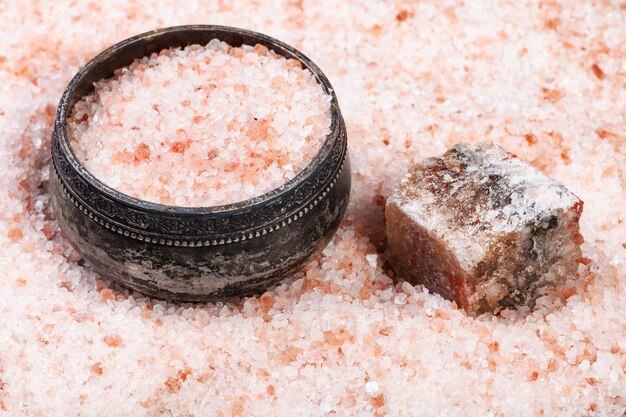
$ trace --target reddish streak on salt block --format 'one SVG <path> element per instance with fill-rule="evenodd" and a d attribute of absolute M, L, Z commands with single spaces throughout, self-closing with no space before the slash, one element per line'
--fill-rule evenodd
<path fill-rule="evenodd" d="M 452 274 L 447 276 L 449 283 L 453 290 L 454 299 L 461 308 L 466 308 L 468 305 L 468 301 L 466 293 L 467 288 L 465 280 L 461 275 L 456 274 Z"/>
<path fill-rule="evenodd" d="M 572 208 L 580 214 L 582 214 L 584 206 L 584 203 L 581 199 L 573 204 Z"/>

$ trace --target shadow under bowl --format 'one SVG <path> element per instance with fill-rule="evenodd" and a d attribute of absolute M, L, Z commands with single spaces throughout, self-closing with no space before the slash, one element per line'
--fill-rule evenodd
<path fill-rule="evenodd" d="M 183 302 L 202 301 L 259 293 L 296 271 L 320 252 L 336 232 L 348 204 L 351 180 L 346 131 L 335 93 L 327 78 L 313 62 L 294 48 L 260 33 L 224 26 L 194 25 L 159 29 L 124 40 L 99 54 L 77 73 L 64 92 L 58 107 L 52 138 L 52 157 L 50 188 L 52 204 L 62 232 L 76 250 L 102 275 L 112 278 L 124 286 L 149 296 Z M 134 60 L 168 48 L 207 43 L 216 38 L 233 46 L 261 44 L 285 57 L 299 60 L 303 67 L 311 71 L 327 94 L 331 96 L 331 129 L 315 159 L 293 179 L 273 191 L 245 201 L 214 207 L 180 207 L 157 204 L 133 198 L 107 186 L 88 172 L 71 148 L 66 128 L 67 119 L 75 103 L 92 91 L 94 82 L 111 77 L 116 69 L 129 65 Z"/>

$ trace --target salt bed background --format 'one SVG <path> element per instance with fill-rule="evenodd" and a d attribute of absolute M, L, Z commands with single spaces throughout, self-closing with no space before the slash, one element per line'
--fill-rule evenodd
<path fill-rule="evenodd" d="M 120 2 L 114 1 L 0 1 L 0 246 L 0 416 L 244 416 L 314 416 L 327 415 L 382 416 L 623 416 L 626 405 L 625 204 L 626 3 L 620 2 L 484 2 L 424 1 L 408 3 L 373 1 Z M 299 47 L 322 67 L 336 88 L 349 131 L 354 183 L 348 218 L 322 256 L 284 284 L 261 297 L 221 304 L 175 306 L 129 293 L 91 272 L 61 238 L 49 209 L 46 188 L 49 139 L 56 102 L 73 73 L 98 51 L 128 36 L 154 28 L 187 23 L 231 24 L 265 32 Z M 441 152 L 456 141 L 493 140 L 568 186 L 586 202 L 581 227 L 586 240 L 579 289 L 565 301 L 545 299 L 534 313 L 471 320 L 442 298 L 406 284 L 393 284 L 386 273 L 382 248 L 382 206 L 392 187 L 412 162 Z"/>

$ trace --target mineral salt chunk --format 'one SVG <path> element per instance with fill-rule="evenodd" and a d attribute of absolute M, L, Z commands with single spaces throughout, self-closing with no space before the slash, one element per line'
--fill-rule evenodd
<path fill-rule="evenodd" d="M 75 105 L 68 120 L 68 132 L 73 149 L 89 171 L 101 181 L 119 191 L 140 199 L 163 204 L 189 206 L 213 206 L 237 202 L 269 192 L 295 177 L 317 154 L 330 130 L 330 96 L 326 94 L 311 72 L 301 66 L 299 61 L 283 57 L 261 45 L 234 47 L 213 39 L 209 44 L 167 49 L 135 61 L 127 67 L 117 70 L 113 77 L 95 83 L 94 90 Z"/>
<path fill-rule="evenodd" d="M 386 203 L 386 216 L 389 259 L 397 274 L 413 284 L 421 284 L 456 303 L 472 316 L 487 312 L 498 313 L 501 309 L 523 306 L 533 307 L 536 298 L 563 287 L 566 280 L 576 277 L 583 239 L 579 232 L 579 220 L 584 203 L 563 186 L 499 147 L 488 143 L 458 144 L 439 157 L 427 159 L 411 168 Z"/>

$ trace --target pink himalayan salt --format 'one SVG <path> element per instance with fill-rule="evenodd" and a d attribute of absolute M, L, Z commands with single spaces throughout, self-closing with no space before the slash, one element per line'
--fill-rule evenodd
<path fill-rule="evenodd" d="M 405 415 L 466 417 L 485 416 L 621 417 L 626 409 L 626 266 L 623 168 L 626 164 L 626 118 L 622 68 L 626 41 L 617 2 L 501 2 L 493 4 L 453 0 L 443 10 L 435 0 L 406 3 L 347 1 L 283 2 L 284 7 L 268 7 L 267 2 L 216 2 L 158 1 L 60 0 L 53 2 L 0 2 L 0 31 L 3 44 L 0 59 L 0 164 L 6 174 L 0 178 L 1 309 L 0 416 L 161 415 L 230 416 L 235 405 L 247 416 L 332 415 L 336 416 Z M 46 188 L 49 142 L 57 100 L 80 64 L 97 51 L 127 36 L 175 22 L 221 22 L 275 34 L 312 55 L 332 78 L 349 129 L 355 179 L 348 216 L 321 257 L 271 292 L 240 302 L 179 305 L 151 300 L 113 286 L 103 277 L 97 277 L 63 241 L 51 216 Z M 585 240 L 581 250 L 590 263 L 583 268 L 583 283 L 569 299 L 541 297 L 531 315 L 504 310 L 498 317 L 474 320 L 457 310 L 452 303 L 407 282 L 394 286 L 385 267 L 386 258 L 376 252 L 378 232 L 384 234 L 382 203 L 415 160 L 443 153 L 448 146 L 479 137 L 498 143 L 573 190 L 586 202 L 580 224 Z M 563 91 L 563 98 L 554 104 L 543 99 L 542 85 Z M 342 346 L 330 345 L 326 332 L 341 333 L 349 335 Z M 171 394 L 168 382 L 191 370 L 178 392 Z M 124 341 L 113 349 L 104 343 L 104 335 L 119 335 Z M 303 351 L 285 364 L 285 352 L 291 345 Z M 592 74 L 591 63 L 596 61 L 606 75 L 602 81 Z M 12 229 L 21 229 L 24 236 L 15 242 L 6 235 Z M 385 405 L 375 410 L 371 399 L 384 394 Z M 395 20 L 401 7 L 411 13 L 404 22 Z M 90 372 L 91 365 L 101 362 L 103 375 Z M 359 48 L 346 47 L 346 38 L 358 42 Z M 557 29 L 547 28 L 547 21 L 558 21 Z"/>
<path fill-rule="evenodd" d="M 95 90 L 75 105 L 68 121 L 68 129 L 74 150 L 90 172 L 107 185 L 133 197 L 157 203 L 181 206 L 215 206 L 244 200 L 269 192 L 295 177 L 316 155 L 330 129 L 330 96 L 326 95 L 311 72 L 301 67 L 299 61 L 285 58 L 261 45 L 234 47 L 214 39 L 206 46 L 192 45 L 185 48 L 168 49 L 134 61 L 130 66 L 117 70 L 112 78 L 95 83 Z"/>

